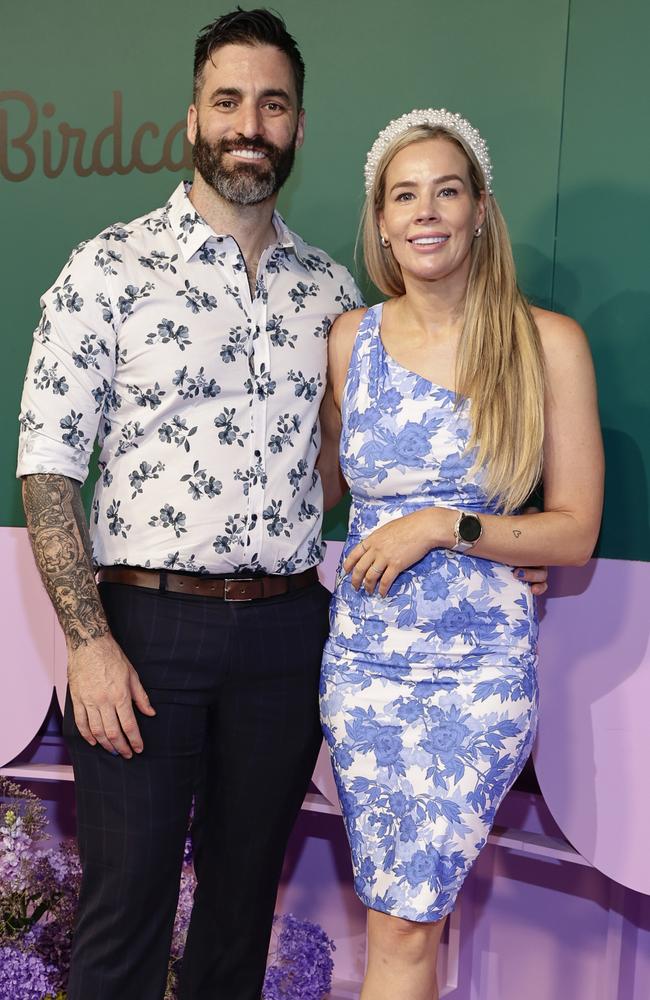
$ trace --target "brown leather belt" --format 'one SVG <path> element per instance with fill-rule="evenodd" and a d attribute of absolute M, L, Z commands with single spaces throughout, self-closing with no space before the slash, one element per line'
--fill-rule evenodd
<path fill-rule="evenodd" d="M 175 593 L 180 593 L 219 598 L 229 602 L 251 601 L 278 596 L 315 584 L 318 580 L 318 574 L 316 566 L 297 574 L 283 576 L 275 575 L 252 577 L 215 578 L 181 573 L 176 571 L 156 570 L 119 566 L 110 567 L 100 567 L 96 575 L 97 582 L 117 583 Z"/>

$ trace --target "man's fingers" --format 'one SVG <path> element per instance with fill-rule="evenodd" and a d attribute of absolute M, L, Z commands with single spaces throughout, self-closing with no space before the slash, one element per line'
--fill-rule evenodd
<path fill-rule="evenodd" d="M 130 686 L 131 696 L 137 707 L 140 711 L 151 716 L 156 714 L 155 710 L 151 704 L 147 693 L 142 684 L 136 671 L 132 668 L 130 672 Z"/>
<path fill-rule="evenodd" d="M 117 716 L 121 729 L 133 750 L 137 753 L 142 752 L 143 746 L 143 742 L 133 709 L 131 701 L 129 701 L 117 706 Z"/>
<path fill-rule="evenodd" d="M 108 753 L 114 753 L 115 749 L 108 737 L 105 730 L 102 716 L 98 708 L 87 706 L 86 709 L 90 731 L 96 742 L 102 746 Z"/>
<path fill-rule="evenodd" d="M 513 570 L 514 575 L 519 579 L 530 584 L 542 583 L 546 583 L 548 578 L 548 567 L 544 566 L 538 566 L 536 567 L 526 567 L 522 568 L 516 567 Z"/>
<path fill-rule="evenodd" d="M 73 710 L 75 722 L 78 730 L 80 734 L 91 746 L 95 746 L 97 742 L 90 729 L 86 708 L 82 705 L 77 705 L 73 698 Z"/>
<path fill-rule="evenodd" d="M 123 757 L 128 759 L 132 757 L 133 752 L 124 735 L 116 709 L 112 704 L 107 706 L 102 706 L 101 714 L 105 733 L 111 749 L 116 751 Z"/>

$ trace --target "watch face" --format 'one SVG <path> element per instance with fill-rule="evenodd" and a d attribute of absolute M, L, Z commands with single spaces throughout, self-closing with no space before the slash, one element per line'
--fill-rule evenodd
<path fill-rule="evenodd" d="M 465 542 L 474 543 L 478 540 L 481 534 L 481 523 L 478 516 L 471 514 L 465 514 L 461 519 L 458 529 L 460 537 Z"/>

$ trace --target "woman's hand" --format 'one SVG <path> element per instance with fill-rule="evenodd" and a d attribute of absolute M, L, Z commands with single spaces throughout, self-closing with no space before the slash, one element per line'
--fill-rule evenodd
<path fill-rule="evenodd" d="M 351 550 L 342 565 L 347 574 L 351 572 L 351 585 L 357 590 L 363 585 L 368 594 L 372 594 L 378 586 L 379 594 L 384 598 L 399 574 L 425 556 L 438 542 L 433 540 L 432 517 L 444 510 L 435 508 L 418 511 L 396 519 L 372 532 Z M 449 528 L 449 535 L 453 540 L 453 527 Z M 454 511 L 444 511 L 449 515 L 454 516 Z"/>
<path fill-rule="evenodd" d="M 420 560 L 434 547 L 452 547 L 454 543 L 453 527 L 458 514 L 453 509 L 430 507 L 396 519 L 372 532 L 349 552 L 343 564 L 346 573 L 351 573 L 351 584 L 358 591 L 362 585 L 369 595 L 377 589 L 382 597 L 386 596 L 392 584 L 400 573 Z M 517 578 L 530 585 L 532 594 L 539 597 L 547 590 L 548 567 L 525 567 L 512 569 Z"/>

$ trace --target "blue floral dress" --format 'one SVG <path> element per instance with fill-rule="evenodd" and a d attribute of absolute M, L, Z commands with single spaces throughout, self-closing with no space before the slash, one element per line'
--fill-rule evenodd
<path fill-rule="evenodd" d="M 355 591 L 342 569 L 343 558 L 360 540 L 385 523 L 431 505 L 498 514 L 487 502 L 478 474 L 470 474 L 473 457 L 465 452 L 470 432 L 469 401 L 458 403 L 455 393 L 403 368 L 385 352 L 380 336 L 381 304 L 366 311 L 356 338 L 344 392 L 340 463 L 353 495 L 347 536 L 330 611 L 331 630 L 324 654 L 321 688 L 321 710 L 352 853 L 356 891 L 366 906 L 416 921 L 435 921 L 445 916 L 453 907 L 464 878 L 485 842 L 499 804 L 519 773 L 531 749 L 537 718 L 536 648 L 538 623 L 529 586 L 516 579 L 509 566 L 445 549 L 434 549 L 398 577 L 386 598 Z"/>

